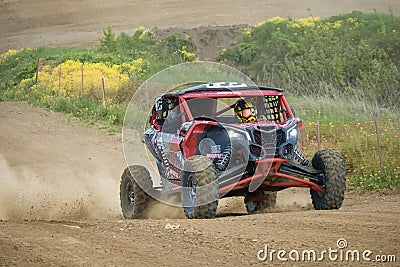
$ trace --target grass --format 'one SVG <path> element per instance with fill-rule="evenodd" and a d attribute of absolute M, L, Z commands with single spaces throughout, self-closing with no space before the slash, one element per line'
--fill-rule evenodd
<path fill-rule="evenodd" d="M 352 122 L 368 121 L 373 119 L 376 117 L 380 120 L 391 120 L 400 122 L 400 112 L 394 108 L 384 108 L 376 103 L 372 103 L 361 99 L 355 98 L 334 97 L 320 96 L 307 97 L 303 96 L 294 96 L 289 92 L 285 92 L 287 98 L 291 106 L 295 111 L 297 116 L 305 120 L 327 124 L 331 123 L 336 124 L 342 124 Z"/>
<path fill-rule="evenodd" d="M 317 132 L 318 124 L 320 132 L 320 146 L 334 148 L 341 152 L 344 158 L 348 176 L 348 184 L 366 190 L 393 189 L 399 189 L 400 173 L 400 157 L 398 153 L 400 146 L 400 135 L 398 131 L 400 125 L 399 112 L 395 110 L 382 108 L 369 102 L 356 99 L 351 99 L 320 97 L 309 98 L 299 97 L 288 97 L 288 101 L 295 110 L 298 116 L 303 119 L 303 140 L 301 144 L 306 155 L 311 158 L 318 149 Z M 375 122 L 377 123 L 380 143 L 380 151 L 378 148 L 376 127 Z M 381 171 L 379 152 L 382 157 L 382 169 Z"/>
<path fill-rule="evenodd" d="M 54 91 L 50 92 L 34 88 L 26 92 L 21 92 L 17 95 L 9 96 L 9 100 L 16 100 L 18 101 L 25 100 L 32 105 L 45 108 L 45 109 L 57 112 L 61 112 L 69 114 L 78 121 L 86 125 L 92 125 L 97 124 L 111 133 L 120 132 L 125 114 L 126 104 L 103 105 L 102 103 L 84 95 L 79 95 L 71 97 L 59 96 Z"/>
<path fill-rule="evenodd" d="M 380 190 L 386 189 L 397 190 L 400 188 L 400 179 L 399 170 L 396 172 L 386 171 L 382 172 L 378 171 L 378 172 L 361 175 L 355 175 L 348 177 L 347 183 L 353 186 L 360 188 L 365 191 Z"/>
<path fill-rule="evenodd" d="M 378 104 L 355 98 L 325 97 L 321 96 L 309 97 L 296 97 L 287 92 L 288 101 L 295 111 L 297 116 L 303 120 L 302 139 L 300 143 L 304 153 L 311 159 L 314 154 L 318 149 L 317 130 L 319 124 L 320 138 L 320 148 L 327 147 L 337 149 L 344 157 L 348 180 L 348 184 L 365 190 L 400 189 L 400 156 L 398 152 L 400 148 L 400 114 L 398 110 L 391 108 L 382 108 Z M 379 134 L 380 150 L 378 148 L 377 129 Z M 379 152 L 382 157 L 382 167 L 380 163 Z"/>

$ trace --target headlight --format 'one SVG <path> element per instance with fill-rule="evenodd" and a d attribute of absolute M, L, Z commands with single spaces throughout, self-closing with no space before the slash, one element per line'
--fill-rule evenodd
<path fill-rule="evenodd" d="M 298 134 L 298 129 L 295 127 L 291 129 L 287 132 L 287 138 L 288 140 L 293 139 L 297 140 Z"/>
<path fill-rule="evenodd" d="M 297 128 L 295 128 L 290 131 L 289 132 L 289 138 L 297 138 L 298 134 L 298 132 Z"/>

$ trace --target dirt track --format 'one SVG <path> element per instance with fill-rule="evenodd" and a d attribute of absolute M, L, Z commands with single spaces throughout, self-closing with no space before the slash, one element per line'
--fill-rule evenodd
<path fill-rule="evenodd" d="M 369 249 L 375 255 L 400 255 L 398 220 L 400 216 L 400 198 L 398 194 L 387 192 L 362 195 L 348 191 L 344 205 L 339 211 L 315 211 L 310 208 L 308 190 L 286 190 L 278 194 L 278 208 L 272 213 L 247 216 L 241 199 L 221 201 L 218 218 L 210 220 L 186 220 L 180 209 L 157 209 L 168 218 L 124 221 L 120 214 L 118 199 L 118 179 L 124 166 L 119 135 L 109 135 L 103 130 L 87 127 L 70 121 L 65 115 L 48 112 L 38 108 L 31 107 L 25 103 L 0 103 L 0 220 L 0 266 L 19 265 L 59 265 L 63 266 L 88 265 L 117 265 L 130 264 L 134 266 L 238 266 L 261 265 L 256 253 L 267 245 L 270 249 L 290 251 L 294 249 L 300 251 L 312 249 L 318 254 L 330 248 L 337 249 L 336 241 L 344 237 L 348 243 L 348 249 L 363 251 Z M 326 257 L 320 264 L 329 266 L 333 263 Z M 138 156 L 137 163 L 146 164 L 146 158 Z M 300 267 L 308 263 L 295 262 Z M 274 256 L 274 263 L 281 262 Z"/>
<path fill-rule="evenodd" d="M 346 238 L 350 250 L 372 250 L 372 256 L 388 254 L 400 257 L 399 241 L 400 195 L 388 192 L 369 194 L 347 193 L 344 205 L 339 211 L 315 211 L 310 208 L 308 191 L 287 191 L 279 193 L 277 211 L 267 214 L 246 216 L 241 199 L 221 202 L 218 218 L 211 220 L 185 220 L 181 210 L 169 209 L 162 213 L 171 218 L 127 221 L 121 218 L 118 200 L 118 179 L 125 165 L 119 135 L 109 135 L 103 130 L 83 126 L 73 122 L 64 115 L 52 113 L 20 103 L 0 103 L 0 220 L 0 266 L 19 265 L 50 265 L 73 266 L 78 265 L 189 266 L 236 266 L 263 265 L 257 258 L 257 252 L 268 245 L 269 249 L 302 250 L 312 249 L 319 253 L 330 248 L 337 249 L 336 240 Z M 314 0 L 246 1 L 245 5 L 228 0 L 218 1 L 135 1 L 135 5 L 120 1 L 0 0 L 0 50 L 41 45 L 78 44 L 94 44 L 104 28 L 110 23 L 119 31 L 129 31 L 141 25 L 165 28 L 195 28 L 211 25 L 255 24 L 274 16 L 327 16 L 354 10 L 371 11 L 375 9 L 386 12 L 390 6 L 395 13 L 400 14 L 400 2 L 395 0 L 318 1 Z M 146 164 L 147 158 L 138 154 L 137 163 Z M 306 263 L 288 261 L 286 265 L 306 266 Z M 326 258 L 318 265 L 331 266 L 332 262 Z M 387 263 L 378 266 L 397 266 Z M 275 254 L 274 263 L 280 263 Z"/>

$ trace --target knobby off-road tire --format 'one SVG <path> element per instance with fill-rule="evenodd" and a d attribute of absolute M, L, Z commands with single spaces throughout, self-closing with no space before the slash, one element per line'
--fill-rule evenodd
<path fill-rule="evenodd" d="M 314 156 L 312 160 L 312 165 L 315 169 L 323 171 L 321 177 L 321 181 L 325 186 L 325 192 L 320 193 L 311 189 L 310 191 L 313 205 L 316 210 L 324 210 L 339 209 L 343 203 L 346 186 L 346 173 L 343 160 L 341 156 L 338 151 L 331 149 L 324 149 L 317 152 Z"/>
<path fill-rule="evenodd" d="M 121 178 L 120 189 L 120 202 L 124 218 L 129 219 L 141 219 L 146 217 L 146 212 L 152 202 L 152 197 L 148 194 L 151 192 L 153 185 L 150 175 L 148 171 L 144 166 L 133 165 L 126 168 L 123 173 Z"/>
<path fill-rule="evenodd" d="M 219 187 L 216 178 L 215 168 L 210 159 L 204 156 L 196 155 L 186 160 L 182 176 L 182 185 L 181 198 L 185 214 L 188 219 L 206 219 L 215 217 L 218 205 L 218 201 L 219 195 L 218 191 Z"/>
<path fill-rule="evenodd" d="M 271 210 L 275 208 L 277 196 L 277 192 L 264 191 L 261 193 L 261 197 L 267 197 L 267 199 L 266 200 L 258 201 L 247 201 L 246 198 L 244 200 L 246 209 L 249 214 L 253 214 L 266 212 Z"/>

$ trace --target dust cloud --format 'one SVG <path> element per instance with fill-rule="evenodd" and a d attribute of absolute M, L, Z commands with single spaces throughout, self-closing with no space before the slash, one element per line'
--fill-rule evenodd
<path fill-rule="evenodd" d="M 148 212 L 147 210 L 146 216 L 147 218 L 156 219 L 167 219 L 165 218 L 174 219 L 181 219 L 185 218 L 185 215 L 182 207 L 178 206 L 169 205 L 161 202 L 158 202 L 150 206 Z"/>
<path fill-rule="evenodd" d="M 58 168 L 53 168 L 47 173 L 40 173 L 35 170 L 34 166 L 21 166 L 11 167 L 5 158 L 0 154 L 0 219 L 5 220 L 55 220 L 88 219 L 116 218 L 120 216 L 119 199 L 119 181 L 112 176 L 107 174 L 107 170 L 98 170 L 94 173 L 88 172 L 77 174 L 66 168 L 62 168 L 61 172 Z"/>
<path fill-rule="evenodd" d="M 278 192 L 277 197 L 277 203 L 275 211 L 288 211 L 307 210 L 314 209 L 311 202 L 311 198 L 309 189 L 305 188 L 289 188 Z"/>
<path fill-rule="evenodd" d="M 10 166 L 5 158 L 0 153 L 0 219 L 5 220 L 60 220 L 121 218 L 119 203 L 119 181 L 105 169 L 98 169 L 94 172 L 84 171 L 75 174 L 71 169 L 48 166 L 47 172 L 41 173 L 32 166 Z M 278 193 L 277 206 L 274 212 L 293 210 L 303 210 L 312 208 L 308 190 L 300 189 L 288 189 Z M 157 219 L 168 218 L 184 218 L 183 208 L 171 206 L 161 203 L 157 203 L 148 210 L 148 217 Z M 218 211 L 220 215 L 233 213 L 246 214 L 242 198 L 220 199 Z"/>
<path fill-rule="evenodd" d="M 277 200 L 275 208 L 267 211 L 268 213 L 281 212 L 293 211 L 308 210 L 313 209 L 310 196 L 309 189 L 301 188 L 288 188 L 277 193 Z M 244 197 L 230 197 L 232 198 L 221 199 L 219 200 L 218 213 L 221 216 L 233 214 L 240 215 L 248 214 L 247 213 L 244 203 Z"/>

